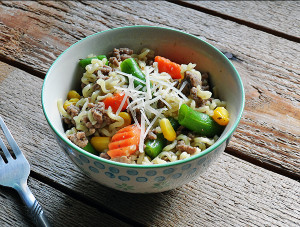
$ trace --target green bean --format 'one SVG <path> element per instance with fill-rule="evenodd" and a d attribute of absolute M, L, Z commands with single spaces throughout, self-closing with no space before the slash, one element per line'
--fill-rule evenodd
<path fill-rule="evenodd" d="M 167 118 L 170 122 L 172 126 L 175 131 L 179 128 L 180 125 L 176 119 L 172 117 L 167 117 Z"/>
<path fill-rule="evenodd" d="M 220 135 L 224 129 L 225 128 L 221 126 L 216 123 L 209 115 L 202 113 L 196 111 L 186 105 L 186 104 L 182 104 L 179 110 L 178 120 L 179 124 L 203 136 L 212 137 L 215 135 Z"/>
<path fill-rule="evenodd" d="M 167 142 L 167 141 L 164 137 L 162 133 L 158 133 L 160 134 L 157 134 L 157 138 L 153 140 L 152 139 L 148 139 L 145 143 L 145 149 L 144 149 L 146 154 L 153 159 L 154 158 L 158 156 L 161 152 L 165 146 Z"/>
<path fill-rule="evenodd" d="M 83 149 L 88 152 L 92 154 L 97 155 L 99 154 L 94 148 L 89 141 L 88 143 Z"/>
<path fill-rule="evenodd" d="M 107 59 L 108 58 L 104 55 L 97 55 L 99 56 L 88 58 L 82 59 L 79 61 L 79 65 L 83 68 L 84 68 L 88 65 L 91 64 L 92 59 L 97 59 L 101 60 L 105 58 Z M 106 62 L 106 65 L 108 65 L 108 59 Z"/>
<path fill-rule="evenodd" d="M 127 73 L 127 74 L 131 74 L 135 77 L 141 80 L 146 82 L 146 79 L 144 74 L 137 63 L 136 62 L 133 58 L 127 58 L 129 59 L 125 59 L 120 65 L 121 71 Z M 140 81 L 134 80 L 134 87 L 136 87 L 140 85 L 143 87 L 139 90 L 142 90 L 146 85 L 146 83 L 141 83 Z"/>

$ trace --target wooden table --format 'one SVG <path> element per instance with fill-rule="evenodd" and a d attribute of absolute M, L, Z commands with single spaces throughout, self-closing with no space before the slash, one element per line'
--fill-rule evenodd
<path fill-rule="evenodd" d="M 0 6 L 0 112 L 31 165 L 31 172 L 28 183 L 54 226 L 133 226 L 137 225 L 156 226 L 300 226 L 300 151 L 299 147 L 300 121 L 299 103 L 300 59 L 300 2 L 292 1 L 259 2 L 243 1 L 233 2 L 207 1 L 144 1 L 140 2 L 128 1 L 81 2 L 69 1 L 61 2 L 1 1 Z M 70 162 L 57 145 L 48 127 L 41 108 L 40 95 L 44 76 L 52 63 L 68 46 L 85 37 L 94 33 L 116 27 L 139 24 L 175 28 L 197 36 L 217 47 L 228 56 L 241 75 L 246 90 L 246 105 L 242 120 L 226 150 L 216 164 L 198 179 L 178 189 L 163 193 L 146 195 L 129 194 L 111 190 L 94 182 L 84 175 Z M 0 187 L 0 226 L 31 226 L 32 224 L 16 192 L 8 188 Z"/>

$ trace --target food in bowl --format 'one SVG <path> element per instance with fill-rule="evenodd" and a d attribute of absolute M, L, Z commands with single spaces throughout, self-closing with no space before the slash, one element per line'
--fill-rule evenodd
<path fill-rule="evenodd" d="M 214 88 L 210 87 L 208 71 L 200 73 L 196 68 L 196 64 L 191 63 L 181 65 L 161 56 L 156 56 L 153 50 L 146 48 L 142 49 L 140 53 L 134 53 L 130 48 L 114 48 L 111 54 L 106 55 L 90 56 L 79 61 L 79 65 L 85 70 L 81 79 L 81 91 L 70 90 L 65 101 L 58 99 L 58 108 L 65 126 L 67 138 L 78 146 L 95 155 L 114 161 L 141 165 L 161 164 L 186 159 L 203 151 L 216 142 L 229 121 L 229 116 L 225 102 L 218 99 Z"/>

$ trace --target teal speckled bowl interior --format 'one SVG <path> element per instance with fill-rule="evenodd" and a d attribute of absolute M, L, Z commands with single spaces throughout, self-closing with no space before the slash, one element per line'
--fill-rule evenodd
<path fill-rule="evenodd" d="M 221 52 L 211 45 L 192 35 L 171 29 L 148 26 L 133 26 L 113 29 L 97 33 L 77 42 L 61 54 L 51 66 L 45 78 L 42 90 L 42 105 L 46 119 L 56 138 L 59 145 L 69 158 L 86 174 L 96 181 L 108 187 L 123 191 L 138 193 L 151 193 L 160 192 L 176 188 L 190 181 L 199 177 L 224 150 L 229 141 L 241 118 L 245 102 L 243 86 L 239 74 L 231 63 Z M 78 59 L 84 58 L 90 54 L 105 54 L 117 47 L 128 47 L 137 52 L 146 47 L 155 50 L 156 55 L 160 55 L 169 58 L 178 63 L 196 63 L 198 71 L 205 71 L 210 73 L 212 85 L 216 86 L 220 99 L 226 101 L 230 117 L 230 122 L 227 126 L 217 142 L 203 152 L 188 159 L 165 164 L 151 165 L 136 165 L 120 163 L 107 160 L 91 154 L 71 143 L 65 135 L 60 115 L 57 108 L 57 99 L 65 99 L 69 90 L 79 87 L 81 77 L 83 72 L 78 65 Z"/>

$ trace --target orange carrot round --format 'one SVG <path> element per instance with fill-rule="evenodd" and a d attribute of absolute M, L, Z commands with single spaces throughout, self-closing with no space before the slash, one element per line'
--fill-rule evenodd
<path fill-rule="evenodd" d="M 174 79 L 181 79 L 182 77 L 180 71 L 181 73 L 181 66 L 178 64 L 169 60 L 169 59 L 160 56 L 156 56 L 154 60 L 158 63 L 158 69 L 161 74 L 161 72 L 165 72 L 169 74 Z"/>
<path fill-rule="evenodd" d="M 140 137 L 140 130 L 137 125 L 130 125 L 121 129 L 112 137 L 111 141 L 108 146 L 110 150 L 106 153 L 112 158 L 123 156 L 128 156 L 134 153 L 138 148 Z"/>

